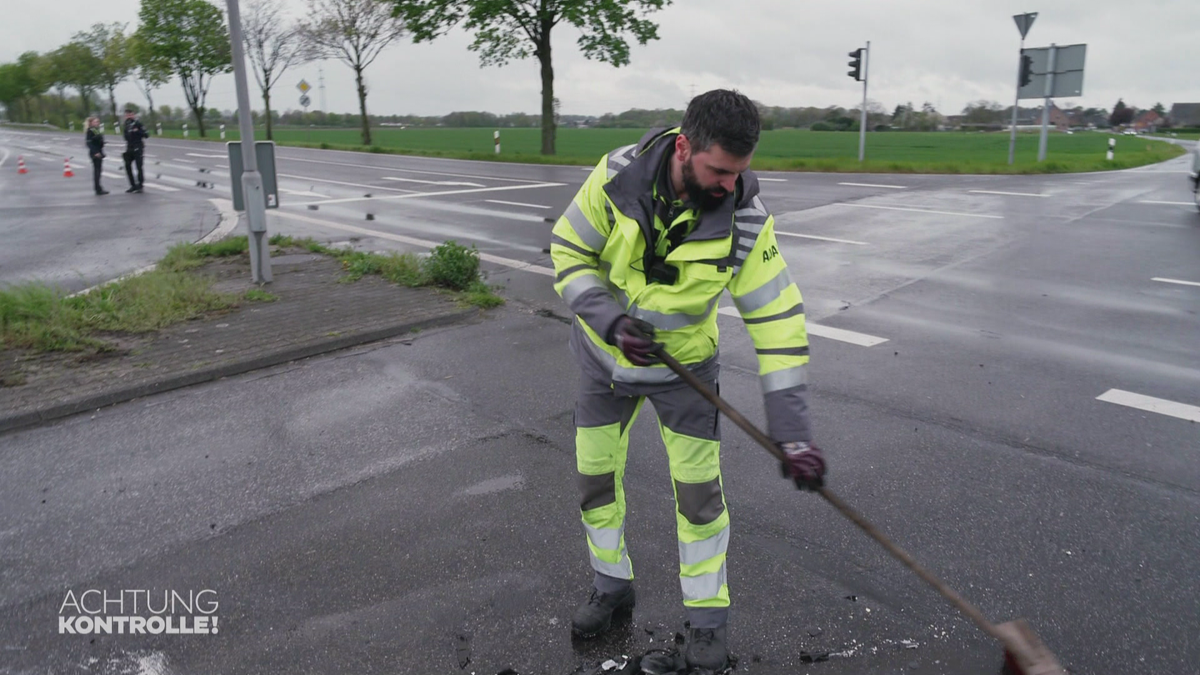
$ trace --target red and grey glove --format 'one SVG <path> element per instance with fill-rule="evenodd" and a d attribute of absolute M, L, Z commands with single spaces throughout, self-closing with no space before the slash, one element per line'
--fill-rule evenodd
<path fill-rule="evenodd" d="M 815 446 L 805 442 L 788 442 L 779 444 L 780 449 L 785 453 L 786 460 L 781 462 L 781 472 L 783 477 L 792 479 L 799 490 L 815 490 L 824 486 L 823 478 L 826 472 L 826 464 L 821 450 Z"/>
<path fill-rule="evenodd" d="M 614 324 L 610 343 L 616 346 L 632 364 L 639 366 L 649 366 L 659 361 L 652 353 L 659 347 L 654 341 L 655 327 L 646 321 L 623 315 Z"/>

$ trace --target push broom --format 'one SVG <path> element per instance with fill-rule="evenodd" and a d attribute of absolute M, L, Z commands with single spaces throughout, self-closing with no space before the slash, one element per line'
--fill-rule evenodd
<path fill-rule="evenodd" d="M 1002 643 L 1005 649 L 1005 661 L 1008 671 L 1013 675 L 1067 675 L 1059 662 L 1022 618 L 996 625 L 988 621 L 982 612 L 922 566 L 828 488 L 822 487 L 815 490 L 839 512 L 850 520 L 943 596 L 981 629 Z M 786 461 L 786 455 L 773 441 L 721 398 L 659 345 L 654 352 L 660 360 L 769 452 L 781 461 Z"/>

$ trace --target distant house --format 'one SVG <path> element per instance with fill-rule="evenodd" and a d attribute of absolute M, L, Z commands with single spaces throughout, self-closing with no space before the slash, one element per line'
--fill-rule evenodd
<path fill-rule="evenodd" d="M 1200 127 L 1200 103 L 1174 103 L 1168 115 L 1168 118 L 1173 126 L 1178 127 Z"/>
<path fill-rule="evenodd" d="M 1041 129 L 1043 110 L 1042 106 L 1032 109 L 1018 108 L 1018 129 Z M 1072 121 L 1067 112 L 1051 103 L 1049 118 L 1049 125 L 1060 131 L 1067 131 L 1072 125 Z M 1011 115 L 1011 107 L 1007 114 Z"/>
<path fill-rule="evenodd" d="M 1141 132 L 1150 131 L 1154 131 L 1162 124 L 1163 119 L 1158 113 L 1153 110 L 1145 110 L 1136 115 L 1130 125 L 1134 129 Z"/>

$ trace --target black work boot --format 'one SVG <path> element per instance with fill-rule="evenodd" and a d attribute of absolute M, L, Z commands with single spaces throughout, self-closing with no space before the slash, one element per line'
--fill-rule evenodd
<path fill-rule="evenodd" d="M 727 636 L 727 628 L 723 626 L 718 628 L 690 628 L 685 655 L 687 666 L 695 668 L 702 668 L 712 671 L 718 671 L 726 668 L 728 661 Z"/>
<path fill-rule="evenodd" d="M 603 593 L 593 588 L 589 600 L 578 608 L 572 618 L 572 632 L 577 636 L 585 639 L 595 637 L 605 632 L 611 627 L 612 617 L 617 611 L 628 612 L 632 610 L 636 603 L 635 592 L 631 585 L 623 590 L 612 593 Z"/>

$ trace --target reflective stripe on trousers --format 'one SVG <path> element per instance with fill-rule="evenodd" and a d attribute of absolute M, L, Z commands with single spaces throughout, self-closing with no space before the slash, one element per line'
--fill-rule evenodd
<path fill-rule="evenodd" d="M 730 605 L 726 576 L 726 553 L 729 536 L 729 519 L 722 493 L 719 462 L 719 418 L 716 408 L 688 387 L 649 396 L 659 418 L 660 433 L 667 449 L 675 499 L 681 587 L 685 607 L 720 608 Z M 610 385 L 583 377 L 576 407 L 576 451 L 581 517 L 585 529 L 592 567 L 597 572 L 621 579 L 633 579 L 633 572 L 624 537 L 626 507 L 623 481 L 628 451 L 629 429 L 635 421 L 645 397 L 615 397 Z"/>

